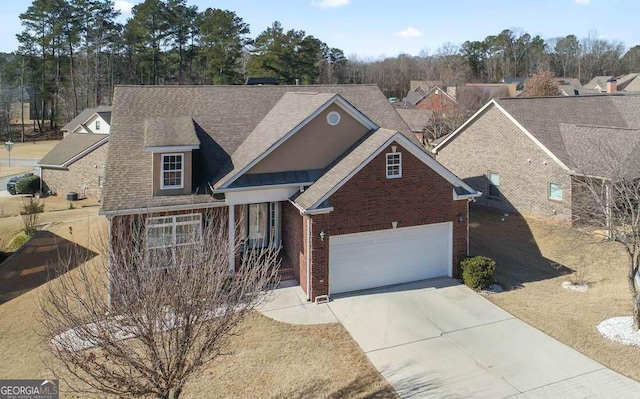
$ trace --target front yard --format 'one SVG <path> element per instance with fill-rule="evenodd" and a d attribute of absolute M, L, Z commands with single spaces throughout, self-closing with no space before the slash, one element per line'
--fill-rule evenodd
<path fill-rule="evenodd" d="M 504 293 L 488 295 L 488 299 L 515 316 L 608 367 L 635 380 L 640 382 L 640 348 L 618 344 L 605 339 L 595 328 L 601 320 L 616 316 L 630 316 L 632 307 L 626 277 L 626 256 L 618 245 L 567 227 L 512 215 L 504 218 L 500 213 L 483 210 L 473 210 L 470 217 L 471 255 L 488 255 L 498 262 L 496 279 L 507 289 Z M 571 281 L 582 273 L 591 288 L 586 292 L 579 292 L 563 289 L 561 285 L 563 281 Z"/>
<path fill-rule="evenodd" d="M 229 354 L 212 364 L 187 385 L 181 397 L 190 398 L 270 397 L 302 398 L 313 397 L 332 398 L 397 397 L 394 391 L 372 365 L 341 324 L 310 326 L 296 326 L 278 322 L 254 312 L 240 327 L 242 334 L 232 338 L 233 345 L 228 349 Z M 43 329 L 38 320 L 37 302 L 41 286 L 27 291 L 0 305 L 0 352 L 2 356 L 0 363 L 0 378 L 49 378 L 53 377 L 44 364 L 52 361 L 46 349 L 46 340 L 41 336 Z M 97 207 L 43 213 L 43 221 L 52 223 L 47 230 L 61 239 L 73 241 L 94 251 L 98 250 L 88 238 L 106 227 L 104 219 L 97 215 Z M 12 234 L 14 229 L 20 229 L 19 216 L 0 218 L 0 236 Z M 66 392 L 60 397 L 86 397 Z M 90 267 L 99 257 L 79 267 Z M 26 264 L 23 273 L 29 273 L 29 268 Z M 0 277 L 5 272 L 0 264 Z"/>

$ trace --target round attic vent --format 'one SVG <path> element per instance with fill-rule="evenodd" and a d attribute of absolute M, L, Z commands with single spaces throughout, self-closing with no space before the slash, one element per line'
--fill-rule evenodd
<path fill-rule="evenodd" d="M 328 113 L 326 118 L 328 123 L 332 126 L 335 126 L 339 124 L 341 119 L 341 115 L 337 112 L 336 111 L 332 111 Z"/>

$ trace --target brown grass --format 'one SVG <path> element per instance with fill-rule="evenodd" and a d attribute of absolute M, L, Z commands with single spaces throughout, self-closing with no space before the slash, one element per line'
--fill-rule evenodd
<path fill-rule="evenodd" d="M 10 166 L 2 164 L 4 165 L 0 165 L 0 178 L 10 176 L 16 175 L 28 172 L 33 170 L 34 168 L 29 166 L 17 165 Z M 0 189 L 5 189 L 5 186 Z"/>
<path fill-rule="evenodd" d="M 76 209 L 69 210 L 69 203 L 64 196 L 52 196 L 40 199 L 45 205 L 44 212 L 39 219 L 39 223 L 43 225 L 71 219 L 85 218 L 96 213 L 98 209 L 96 200 L 87 199 L 73 202 Z M 24 229 L 24 225 L 20 216 L 20 212 L 23 205 L 23 196 L 11 196 L 9 197 L 0 197 L 0 241 L 9 242 L 14 235 Z"/>
<path fill-rule="evenodd" d="M 640 348 L 617 344 L 602 337 L 595 328 L 599 322 L 610 317 L 630 315 L 632 308 L 628 286 L 626 280 L 627 258 L 619 245 L 568 227 L 517 216 L 510 216 L 502 223 L 498 214 L 487 211 L 473 211 L 471 217 L 471 253 L 492 256 L 497 262 L 497 279 L 509 291 L 488 296 L 491 301 L 524 321 L 610 368 L 640 382 Z M 571 281 L 576 271 L 583 271 L 591 289 L 584 293 L 567 290 L 561 287 L 562 281 Z"/>
<path fill-rule="evenodd" d="M 262 398 L 342 398 L 397 397 L 394 391 L 372 365 L 341 324 L 310 326 L 298 326 L 281 323 L 255 313 L 241 325 L 240 334 L 232 338 L 228 353 L 201 372 L 186 387 L 182 397 L 189 398 L 229 398 L 233 397 Z M 0 351 L 2 358 L 0 365 L 0 377 L 5 378 L 54 378 L 45 365 L 52 361 L 46 349 L 46 341 L 41 336 L 43 329 L 38 321 L 37 300 L 41 286 L 0 305 Z M 54 233 L 66 239 L 73 239 L 81 245 L 97 251 L 88 238 L 98 230 L 105 228 L 104 218 L 97 216 L 97 207 L 43 214 L 43 218 L 52 218 L 57 222 L 49 228 Z M 0 219 L 0 237 L 6 228 L 5 222 L 14 218 Z M 66 392 L 60 397 L 87 397 Z M 94 260 L 80 267 L 90 267 Z M 73 238 L 69 231 L 69 227 L 73 227 Z"/>
<path fill-rule="evenodd" d="M 56 145 L 61 141 L 59 140 L 55 140 L 35 141 L 22 143 L 15 140 L 10 154 L 12 159 L 41 159 L 45 155 Z M 6 159 L 7 157 L 7 151 L 2 147 L 1 158 Z"/>

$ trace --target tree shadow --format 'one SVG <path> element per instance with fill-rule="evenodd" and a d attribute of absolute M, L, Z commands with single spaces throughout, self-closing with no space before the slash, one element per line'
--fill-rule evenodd
<path fill-rule="evenodd" d="M 21 295 L 49 281 L 51 277 L 56 275 L 56 269 L 60 261 L 69 262 L 70 269 L 74 269 L 82 263 L 91 259 L 99 254 L 48 231 L 38 231 L 33 237 L 18 250 L 15 254 L 0 265 L 0 304 L 4 303 Z"/>
<path fill-rule="evenodd" d="M 542 253 L 526 220 L 520 215 L 476 205 L 471 207 L 469 228 L 470 256 L 480 255 L 492 258 L 496 261 L 496 279 L 506 291 L 521 288 L 524 283 L 540 281 L 574 273 L 573 269 L 545 257 Z"/>
<path fill-rule="evenodd" d="M 522 287 L 524 283 L 546 280 L 573 273 L 573 269 L 547 258 L 543 254 L 527 221 L 519 214 L 517 209 L 501 191 L 495 186 L 491 187 L 486 175 L 463 179 L 467 184 L 483 193 L 482 197 L 470 206 L 469 234 L 470 248 L 470 256 L 481 255 L 493 258 L 496 262 L 496 280 L 507 290 L 517 289 Z"/>
<path fill-rule="evenodd" d="M 328 378 L 320 377 L 309 383 L 303 390 L 287 393 L 284 397 L 292 399 L 300 399 L 318 397 L 322 397 L 335 399 L 347 397 L 362 398 L 398 398 L 399 396 L 403 398 L 418 398 L 437 394 L 438 397 L 446 398 L 451 396 L 442 393 L 440 389 L 441 385 L 437 379 L 425 374 L 419 376 L 403 377 L 396 378 L 402 368 L 397 371 L 380 370 L 380 373 L 388 380 L 393 381 L 393 387 L 391 384 L 383 385 L 380 382 L 380 375 L 376 373 L 372 373 L 362 378 L 350 381 L 330 393 L 326 393 L 326 386 L 332 383 Z M 380 386 L 376 388 L 371 388 L 376 385 Z"/>

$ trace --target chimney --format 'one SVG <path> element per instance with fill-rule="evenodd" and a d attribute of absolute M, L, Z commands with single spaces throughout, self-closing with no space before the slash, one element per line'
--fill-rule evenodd
<path fill-rule="evenodd" d="M 614 77 L 613 77 L 607 80 L 606 90 L 606 93 L 610 94 L 612 93 L 616 93 L 617 91 L 617 79 Z"/>
<path fill-rule="evenodd" d="M 457 100 L 457 85 L 455 86 L 448 86 L 447 89 L 447 94 L 453 98 L 455 100 Z"/>

